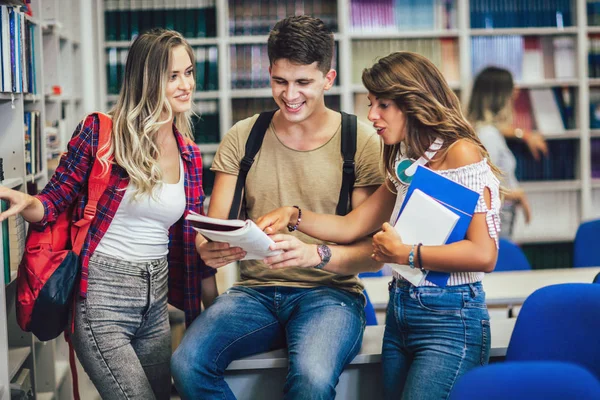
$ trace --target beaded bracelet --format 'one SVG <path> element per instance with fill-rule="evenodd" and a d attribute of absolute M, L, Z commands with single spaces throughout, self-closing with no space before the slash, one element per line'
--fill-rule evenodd
<path fill-rule="evenodd" d="M 302 212 L 300 208 L 297 205 L 292 206 L 298 210 L 298 215 L 296 223 L 292 226 L 291 224 L 286 225 L 289 232 L 293 232 L 297 230 L 299 225 L 301 221 Z"/>
<path fill-rule="evenodd" d="M 410 268 L 413 269 L 415 268 L 414 261 L 415 258 L 414 253 L 415 247 L 417 247 L 417 245 L 413 244 L 409 253 L 408 259 L 409 265 Z"/>

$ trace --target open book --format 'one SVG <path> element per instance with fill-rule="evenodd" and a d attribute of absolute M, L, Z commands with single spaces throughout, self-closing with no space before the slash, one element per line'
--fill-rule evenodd
<path fill-rule="evenodd" d="M 250 220 L 228 220 L 213 218 L 192 212 L 185 218 L 190 221 L 194 229 L 208 239 L 217 242 L 227 242 L 233 247 L 240 247 L 246 251 L 246 255 L 242 260 L 261 260 L 269 256 L 280 254 L 282 250 L 274 251 L 269 250 L 269 246 L 275 242 L 266 234 L 260 230 L 256 224 Z"/>

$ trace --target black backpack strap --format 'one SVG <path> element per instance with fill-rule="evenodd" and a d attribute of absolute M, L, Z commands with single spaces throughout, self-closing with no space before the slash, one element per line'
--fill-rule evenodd
<path fill-rule="evenodd" d="M 240 165 L 240 170 L 238 175 L 233 199 L 229 214 L 229 219 L 238 219 L 242 210 L 243 198 L 243 191 L 247 175 L 254 161 L 254 158 L 261 146 L 266 132 L 276 110 L 262 112 L 259 116 L 252 128 L 246 143 L 245 150 L 245 154 Z"/>
<path fill-rule="evenodd" d="M 355 179 L 355 163 L 354 159 L 356 151 L 357 133 L 357 116 L 341 112 L 342 118 L 341 137 L 341 151 L 343 158 L 343 169 L 342 182 L 338 204 L 336 210 L 336 215 L 346 215 L 351 209 L 351 195 L 353 190 Z"/>

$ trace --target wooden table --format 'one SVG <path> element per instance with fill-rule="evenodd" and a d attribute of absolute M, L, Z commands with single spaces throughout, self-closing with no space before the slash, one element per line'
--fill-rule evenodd
<path fill-rule="evenodd" d="M 536 290 L 546 286 L 563 283 L 591 283 L 596 275 L 600 272 L 600 267 L 589 267 L 585 268 L 548 269 L 524 271 L 510 271 L 494 272 L 486 275 L 483 281 L 483 285 L 486 292 L 486 302 L 489 307 L 507 307 L 522 304 L 528 296 Z M 386 276 L 384 277 L 371 277 L 362 279 L 373 306 L 377 310 L 385 310 L 389 299 L 388 284 L 393 277 Z"/>

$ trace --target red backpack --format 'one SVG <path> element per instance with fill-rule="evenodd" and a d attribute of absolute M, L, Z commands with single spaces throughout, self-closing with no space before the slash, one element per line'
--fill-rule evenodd
<path fill-rule="evenodd" d="M 109 142 L 112 129 L 112 120 L 105 114 L 97 113 L 100 123 L 100 130 L 96 155 L 88 181 L 88 202 L 81 220 L 73 222 L 72 217 L 77 201 L 59 215 L 55 222 L 46 226 L 43 231 L 30 228 L 27 235 L 24 254 L 18 269 L 17 284 L 17 298 L 16 307 L 18 325 L 25 331 L 30 331 L 39 339 L 43 341 L 54 339 L 66 329 L 81 266 L 79 256 L 91 224 L 96 214 L 97 205 L 109 182 L 111 167 L 109 162 L 107 171 L 103 171 L 99 159 L 104 152 L 100 153 Z"/>

